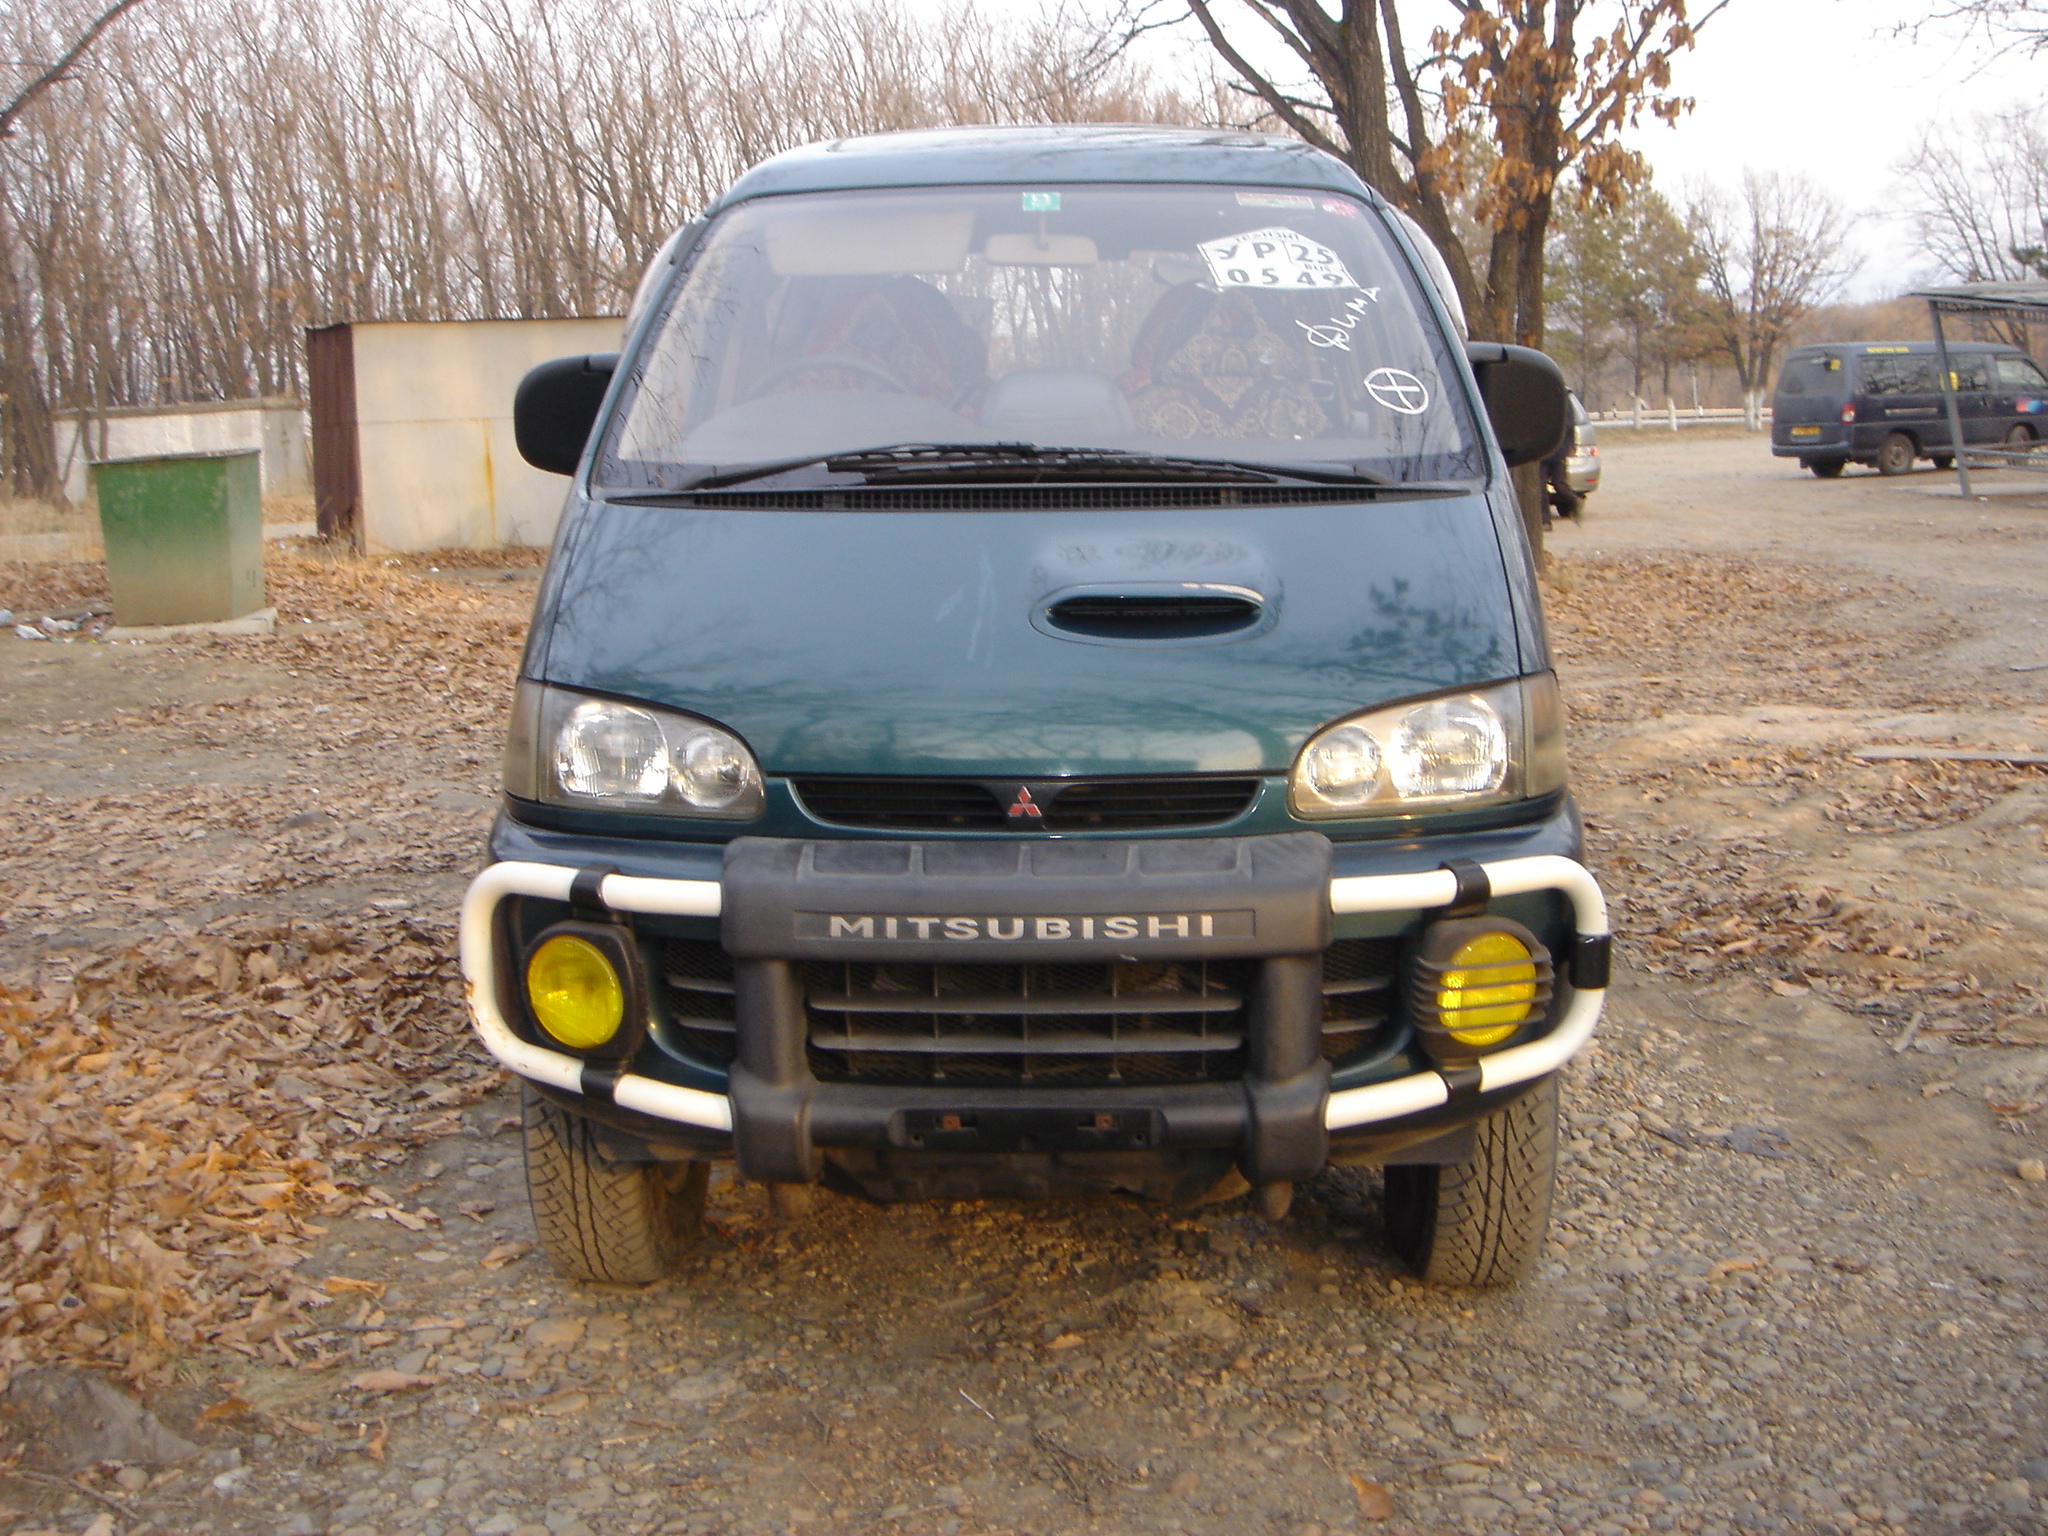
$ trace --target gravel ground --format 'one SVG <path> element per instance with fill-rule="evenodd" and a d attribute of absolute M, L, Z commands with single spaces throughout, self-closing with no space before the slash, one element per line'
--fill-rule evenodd
<path fill-rule="evenodd" d="M 47 1358 L 126 1369 L 164 1421 L 214 1453 L 180 1469 L 98 1463 L 72 1479 L 61 1454 L 85 1438 L 15 1410 L 21 1462 L 0 1485 L 0 1530 L 258 1536 L 633 1536 L 656 1532 L 1116 1533 L 2037 1531 L 2048 1527 L 2044 1183 L 2017 1176 L 2036 1157 L 2048 785 L 2026 770 L 1871 766 L 1847 749 L 1876 740 L 2048 747 L 2048 674 L 2007 670 L 2048 655 L 2039 505 L 1960 506 L 1921 494 L 1932 479 L 1807 481 L 1738 439 L 1615 446 L 1586 527 L 1557 535 L 1556 629 L 1575 712 L 1579 788 L 1629 939 L 1600 1042 L 1570 1073 L 1560 1208 L 1540 1274 L 1512 1293 L 1423 1292 L 1382 1256 L 1375 1179 L 1326 1175 L 1275 1228 L 1235 1204 L 1180 1211 L 1121 1201 L 879 1208 L 827 1196 L 805 1221 L 778 1224 L 754 1190 L 718 1186 L 707 1240 L 681 1276 L 646 1291 L 565 1286 L 531 1252 L 511 1094 L 413 1105 L 382 1084 L 386 1125 L 337 1088 L 315 1109 L 350 1118 L 318 1148 L 327 1195 L 291 1214 L 289 1276 L 233 1290 L 267 1326 L 213 1326 L 151 1366 L 54 1330 L 14 1332 L 17 1387 Z M 296 597 L 323 637 L 118 649 L 0 641 L 0 802 L 15 825 L 0 950 L 16 998 L 39 997 L 107 952 L 270 916 L 266 953 L 290 977 L 323 923 L 342 955 L 405 901 L 428 938 L 460 889 L 490 784 L 480 724 L 395 754 L 408 693 L 375 666 L 408 611 L 458 608 L 495 638 L 462 666 L 477 689 L 501 686 L 524 585 L 493 572 L 412 569 Z M 392 781 L 330 827 L 279 828 L 291 794 L 239 758 L 238 726 L 297 731 L 345 716 L 314 762 L 340 787 Z M 87 836 L 76 804 L 118 765 L 134 817 L 184 816 L 218 839 L 203 859 L 152 853 L 153 907 L 112 900 L 140 878 Z M 265 1064 L 231 1106 L 260 1120 L 288 1063 Z M 466 1081 L 453 997 L 438 1000 L 451 1054 L 436 1081 Z M 13 607 L 55 576 L 14 573 Z"/>

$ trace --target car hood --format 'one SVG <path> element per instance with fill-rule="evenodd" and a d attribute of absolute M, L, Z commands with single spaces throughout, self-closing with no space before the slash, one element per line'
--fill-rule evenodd
<path fill-rule="evenodd" d="M 529 668 L 547 681 L 695 712 L 739 732 L 770 774 L 827 773 L 1029 776 L 1284 771 L 1311 732 L 1337 716 L 1392 700 L 1523 672 L 1501 546 L 1485 499 L 1477 493 L 1323 505 L 1157 511 L 830 511 L 589 504 L 565 537 L 542 599 Z M 1166 592 L 1183 582 L 1248 589 L 1262 600 L 1267 617 L 1237 639 L 1116 644 L 1061 638 L 1041 618 L 1046 602 L 1062 592 Z"/>

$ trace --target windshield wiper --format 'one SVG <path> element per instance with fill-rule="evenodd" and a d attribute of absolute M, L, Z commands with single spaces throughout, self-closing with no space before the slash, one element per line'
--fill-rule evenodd
<path fill-rule="evenodd" d="M 977 480 L 1029 483 L 1118 480 L 1190 480 L 1243 484 L 1273 484 L 1283 479 L 1333 485 L 1387 485 L 1388 481 L 1356 471 L 1211 458 L 1154 455 L 1114 449 L 1044 446 L 1023 442 L 910 443 L 717 468 L 671 487 L 680 492 L 729 487 L 816 465 L 830 472 L 860 474 L 866 483 Z"/>

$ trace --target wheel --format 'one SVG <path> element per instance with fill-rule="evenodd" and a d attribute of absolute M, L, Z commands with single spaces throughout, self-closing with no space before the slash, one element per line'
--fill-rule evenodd
<path fill-rule="evenodd" d="M 1932 454 L 1929 459 L 1936 471 L 1946 471 L 1953 467 L 1954 458 L 1952 454 Z"/>
<path fill-rule="evenodd" d="M 2022 453 L 2030 453 L 2035 440 L 2034 430 L 2026 424 L 2020 423 L 2010 427 L 2004 439 L 2004 445 L 2007 451 Z"/>
<path fill-rule="evenodd" d="M 1806 465 L 1817 478 L 1837 478 L 1842 475 L 1846 462 L 1842 457 L 1807 460 Z"/>
<path fill-rule="evenodd" d="M 1917 449 L 1913 439 L 1903 433 L 1893 432 L 1885 438 L 1879 450 L 1877 465 L 1880 474 L 1887 476 L 1905 475 L 1912 469 L 1917 453 Z"/>
<path fill-rule="evenodd" d="M 708 1191 L 708 1163 L 614 1163 L 603 1156 L 590 1122 L 561 1108 L 523 1084 L 522 1103 L 525 1161 L 530 1202 L 540 1244 L 557 1270 L 570 1279 L 626 1284 L 650 1283 L 668 1275 L 699 1234 Z"/>
<path fill-rule="evenodd" d="M 1559 1088 L 1555 1075 L 1475 1125 L 1476 1152 L 1472 1162 L 1448 1165 L 1390 1166 L 1385 1173 L 1384 1215 L 1388 1240 L 1395 1253 L 1428 1283 L 1445 1285 L 1504 1286 L 1522 1279 L 1539 1258 L 1552 1206 L 1557 1164 Z"/>

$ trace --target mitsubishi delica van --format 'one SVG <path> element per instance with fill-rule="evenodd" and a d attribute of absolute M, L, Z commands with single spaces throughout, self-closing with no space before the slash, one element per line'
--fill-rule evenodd
<path fill-rule="evenodd" d="M 1551 1203 L 1560 1070 L 1592 1036 L 1607 979 L 1608 927 L 1567 786 L 1559 697 L 1509 466 L 1550 455 L 1568 420 L 1561 376 L 1539 352 L 1467 343 L 1435 251 L 1342 163 L 1299 143 L 1234 133 L 1111 127 L 933 131 L 843 140 L 783 154 L 752 169 L 656 258 L 617 354 L 547 363 L 519 386 L 515 427 L 530 462 L 571 477 L 511 708 L 502 809 L 462 915 L 462 966 L 481 1039 L 523 1083 L 529 1189 L 541 1242 L 566 1276 L 636 1283 L 671 1269 L 697 1229 L 712 1165 L 725 1162 L 792 1220 L 818 1184 L 877 1201 L 1114 1191 L 1167 1202 L 1245 1198 L 1279 1221 L 1296 1187 L 1334 1165 L 1383 1167 L 1388 1238 L 1423 1277 L 1464 1285 L 1512 1282 L 1538 1254 Z"/>
<path fill-rule="evenodd" d="M 1952 466 L 1955 436 L 1948 418 L 1934 343 L 1867 342 L 1798 347 L 1787 353 L 1773 397 L 1772 454 L 1793 458 L 1818 477 L 1834 478 L 1851 462 L 1869 465 L 1888 477 L 1908 473 L 1919 459 L 1930 459 L 1938 470 Z M 2008 345 L 1960 340 L 1949 347 L 1953 391 L 1964 445 L 1995 445 L 2023 453 L 2048 436 L 2048 375 L 2020 349 Z"/>

